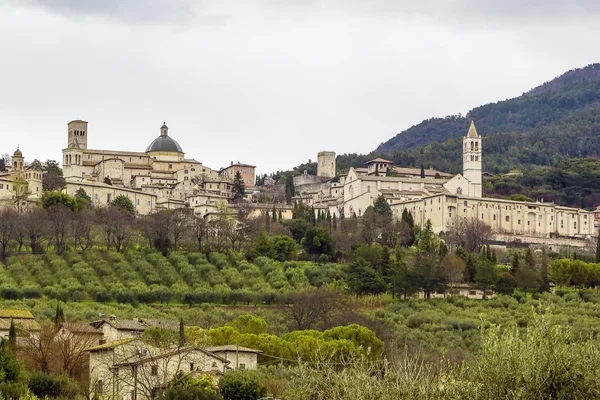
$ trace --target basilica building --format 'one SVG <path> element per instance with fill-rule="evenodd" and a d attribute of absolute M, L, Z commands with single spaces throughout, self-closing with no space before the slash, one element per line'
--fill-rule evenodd
<path fill-rule="evenodd" d="M 381 195 L 386 198 L 395 217 L 399 219 L 405 210 L 411 212 L 416 224 L 423 226 L 427 220 L 431 221 L 434 232 L 439 233 L 452 228 L 459 218 L 478 218 L 490 226 L 500 240 L 504 237 L 517 237 L 523 241 L 533 243 L 550 243 L 556 241 L 559 245 L 562 237 L 572 240 L 584 240 L 596 235 L 592 212 L 581 209 L 565 207 L 545 202 L 525 202 L 483 197 L 482 166 L 482 139 L 472 122 L 462 144 L 462 174 L 450 175 L 430 168 L 424 170 L 398 167 L 391 161 L 379 158 L 369 161 L 362 168 L 350 168 L 348 173 L 334 178 L 315 176 L 301 176 L 294 180 L 298 183 L 295 200 L 304 202 L 321 210 L 327 210 L 338 217 L 362 216 L 367 208 Z"/>
<path fill-rule="evenodd" d="M 68 138 L 67 147 L 63 149 L 63 174 L 67 183 L 67 193 L 74 195 L 80 188 L 85 190 L 95 205 L 109 204 L 116 196 L 125 195 L 131 199 L 138 213 L 147 214 L 158 209 L 169 209 L 185 207 L 193 207 L 196 212 L 204 214 L 215 210 L 220 202 L 227 202 L 231 196 L 233 178 L 238 170 L 242 175 L 246 187 L 253 187 L 255 180 L 255 166 L 231 162 L 229 166 L 220 170 L 214 170 L 192 158 L 186 158 L 184 151 L 177 141 L 169 135 L 169 129 L 165 123 L 160 127 L 160 134 L 148 146 L 144 152 L 134 152 L 118 150 L 100 150 L 88 148 L 88 121 L 75 120 L 68 123 Z"/>

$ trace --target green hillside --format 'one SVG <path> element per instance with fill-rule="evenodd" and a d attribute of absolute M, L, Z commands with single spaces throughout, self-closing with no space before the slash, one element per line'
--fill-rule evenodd
<path fill-rule="evenodd" d="M 467 131 L 470 120 L 474 120 L 480 131 L 489 136 L 503 132 L 526 132 L 538 127 L 559 121 L 573 112 L 600 101 L 600 64 L 592 64 L 584 68 L 569 71 L 553 80 L 529 91 L 521 96 L 515 98 L 488 104 L 473 109 L 465 116 L 451 116 L 443 118 L 433 118 L 424 121 L 400 133 L 377 148 L 374 152 L 386 154 L 391 153 L 397 150 L 408 149 L 433 143 L 439 143 L 453 137 L 460 137 Z"/>

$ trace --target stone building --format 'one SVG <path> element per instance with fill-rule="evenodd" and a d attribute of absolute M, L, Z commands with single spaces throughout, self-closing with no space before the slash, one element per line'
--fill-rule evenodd
<path fill-rule="evenodd" d="M 412 213 L 416 224 L 423 226 L 427 220 L 431 220 L 433 231 L 437 233 L 449 230 L 456 222 L 457 218 L 478 218 L 490 226 L 495 233 L 516 236 L 528 236 L 546 238 L 558 237 L 585 238 L 595 235 L 593 213 L 582 209 L 560 206 L 552 203 L 532 202 L 524 202 L 491 198 L 471 197 L 457 194 L 442 193 L 422 198 L 391 203 L 392 212 L 399 219 L 405 209 Z"/>
<path fill-rule="evenodd" d="M 435 232 L 447 231 L 458 218 L 479 218 L 492 227 L 496 235 L 515 236 L 528 243 L 539 243 L 543 239 L 557 245 L 566 244 L 565 239 L 586 239 L 596 234 L 593 213 L 580 209 L 559 206 L 551 203 L 536 202 L 532 203 L 482 197 L 482 139 L 472 122 L 462 144 L 463 174 L 452 175 L 431 169 L 404 168 L 396 167 L 392 161 L 379 158 L 368 161 L 362 168 L 351 168 L 347 174 L 321 182 L 313 182 L 305 176 L 296 177 L 294 181 L 301 184 L 295 199 L 322 210 L 329 210 L 332 215 L 349 217 L 354 215 L 361 217 L 367 208 L 381 195 L 386 198 L 396 218 L 400 218 L 404 209 L 412 212 L 416 224 L 422 225 L 430 219 Z M 581 245 L 570 240 L 569 245 Z"/>
<path fill-rule="evenodd" d="M 0 172 L 0 207 L 7 207 L 16 208 L 21 211 L 38 203 L 41 201 L 43 190 L 42 182 L 43 172 L 30 167 L 25 166 L 24 157 L 20 149 L 17 149 L 14 153 L 9 167 L 7 172 Z"/>
<path fill-rule="evenodd" d="M 160 127 L 160 135 L 150 143 L 144 152 L 133 152 L 117 150 L 97 150 L 88 148 L 88 122 L 76 119 L 68 124 L 68 139 L 67 146 L 63 151 L 63 174 L 67 183 L 66 193 L 73 194 L 82 187 L 91 197 L 94 204 L 100 206 L 110 203 L 116 196 L 123 195 L 129 197 L 140 214 L 146 214 L 158 209 L 191 206 L 190 198 L 203 193 L 221 196 L 227 199 L 231 197 L 231 188 L 235 172 L 241 172 L 247 187 L 254 186 L 255 166 L 238 163 L 219 171 L 213 170 L 194 159 L 186 157 L 182 148 L 176 140 L 169 135 L 169 129 L 165 123 Z"/>
<path fill-rule="evenodd" d="M 130 338 L 119 340 L 89 348 L 89 384 L 91 391 L 98 393 L 99 399 L 117 399 L 136 400 L 157 398 L 167 388 L 168 384 L 178 372 L 193 376 L 211 374 L 216 382 L 220 376 L 233 369 L 257 369 L 257 356 L 260 351 L 239 346 L 223 346 L 205 349 L 200 347 L 177 347 L 170 349 L 153 347 L 137 339 Z"/>

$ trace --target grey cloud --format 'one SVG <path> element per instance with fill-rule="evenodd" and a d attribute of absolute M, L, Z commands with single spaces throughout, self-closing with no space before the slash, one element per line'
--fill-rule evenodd
<path fill-rule="evenodd" d="M 310 0 L 306 1 L 298 0 L 261 0 L 264 5 L 274 7 L 292 7 L 296 9 L 304 8 L 305 10 L 322 11 L 326 10 L 341 13 L 375 14 L 382 16 L 409 15 L 421 15 L 448 21 L 467 22 L 477 25 L 487 22 L 500 22 L 504 23 L 528 21 L 534 22 L 558 18 L 562 19 L 571 18 L 592 18 L 600 15 L 600 0 L 574 0 L 570 1 L 560 0 L 420 0 Z"/>
<path fill-rule="evenodd" d="M 0 3 L 4 2 L 10 5 L 43 9 L 43 10 L 70 18 L 98 17 L 130 23 L 162 23 L 185 24 L 193 22 L 208 23 L 221 23 L 227 19 L 227 15 L 216 13 L 212 13 L 202 8 L 203 4 L 198 1 L 190 0 L 0 0 Z"/>
<path fill-rule="evenodd" d="M 250 10 L 261 12 L 269 11 L 301 16 L 313 13 L 371 15 L 389 17 L 415 15 L 438 19 L 449 24 L 459 24 L 468 30 L 469 24 L 476 26 L 499 23 L 504 24 L 528 22 L 537 23 L 555 19 L 592 18 L 600 16 L 600 1 L 596 0 L 453 0 L 268 0 L 258 0 L 253 4 L 245 0 L 0 0 L 0 2 L 22 6 L 36 7 L 68 17 L 91 16 L 108 18 L 124 22 L 179 23 L 224 23 L 231 15 L 242 14 Z"/>

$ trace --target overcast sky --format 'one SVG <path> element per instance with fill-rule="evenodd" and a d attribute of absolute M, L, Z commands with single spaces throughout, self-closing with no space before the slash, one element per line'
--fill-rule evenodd
<path fill-rule="evenodd" d="M 216 169 L 235 161 L 255 164 L 261 173 L 288 169 L 325 151 L 367 153 L 400 131 L 433 116 L 463 113 L 478 105 L 513 97 L 570 69 L 600 61 L 600 0 L 215 0 L 0 0 L 0 153 L 13 152 L 19 143 L 26 159 L 61 159 L 61 149 L 67 145 L 67 123 L 77 118 L 89 121 L 88 148 L 143 151 L 158 134 L 163 120 L 188 156 Z"/>

